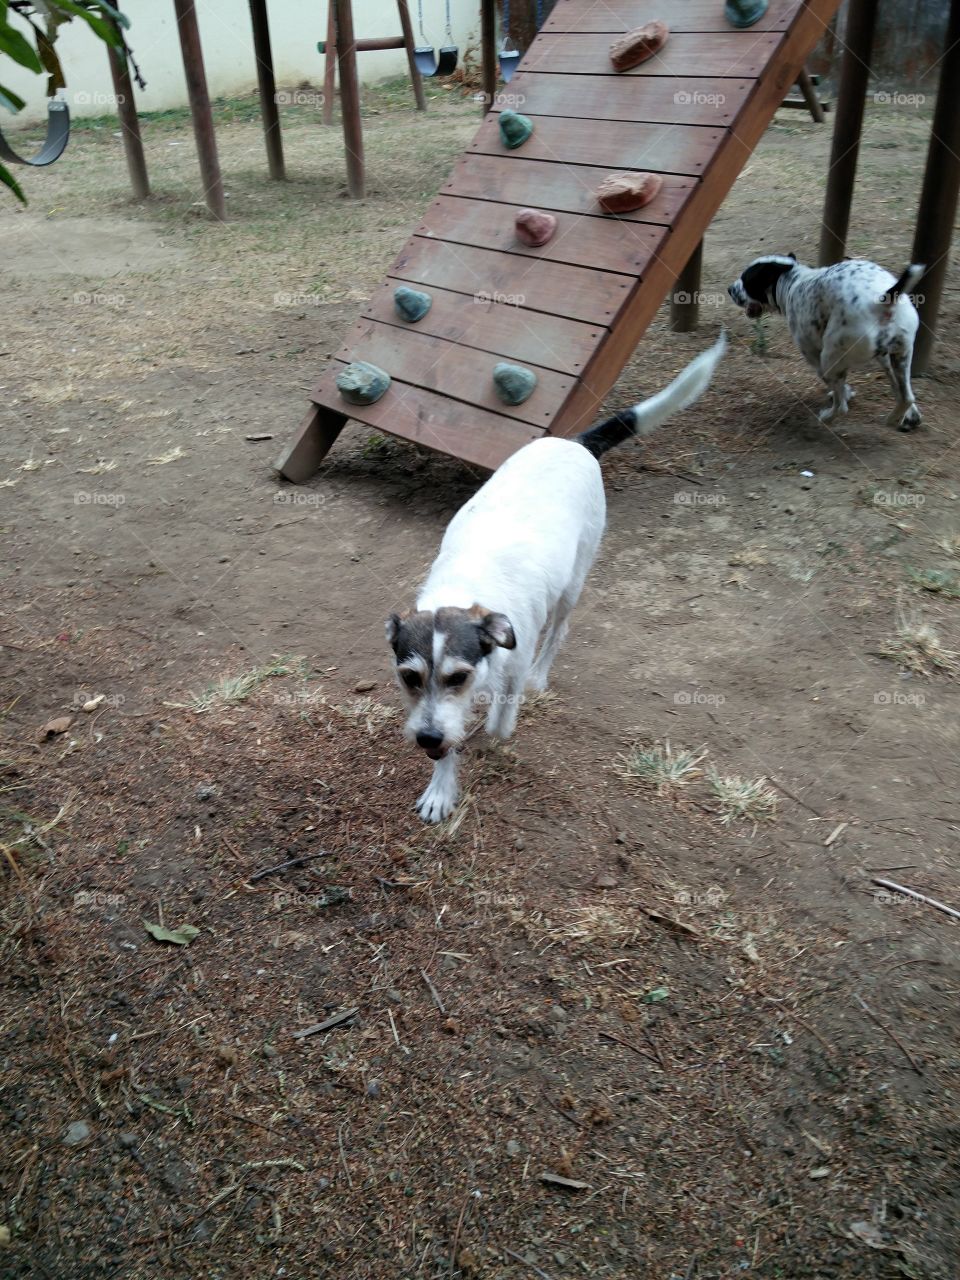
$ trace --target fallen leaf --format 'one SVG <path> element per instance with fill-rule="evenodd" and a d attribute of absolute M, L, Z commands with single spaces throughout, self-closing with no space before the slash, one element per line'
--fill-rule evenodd
<path fill-rule="evenodd" d="M 831 1170 L 827 1167 L 820 1167 L 810 1171 L 807 1176 L 812 1180 L 821 1180 L 829 1176 Z"/>
<path fill-rule="evenodd" d="M 652 989 L 642 996 L 642 1003 L 649 1004 L 661 1003 L 667 1000 L 669 996 L 669 989 L 663 985 Z"/>
<path fill-rule="evenodd" d="M 167 942 L 179 945 L 188 945 L 200 932 L 199 928 L 188 924 L 182 924 L 175 930 L 168 929 L 158 924 L 154 924 L 143 920 L 143 925 L 150 935 L 156 940 L 162 942 Z"/>
<path fill-rule="evenodd" d="M 547 1184 L 557 1186 L 569 1190 L 585 1190 L 589 1189 L 590 1184 L 577 1180 L 560 1176 L 549 1172 L 544 1172 L 539 1175 L 540 1180 Z"/>
<path fill-rule="evenodd" d="M 883 1240 L 882 1234 L 879 1229 L 874 1223 L 867 1221 L 857 1221 L 851 1223 L 849 1228 L 852 1235 L 870 1248 L 882 1249 L 886 1247 Z"/>
<path fill-rule="evenodd" d="M 617 887 L 618 883 L 615 877 L 608 872 L 600 872 L 594 877 L 593 886 L 602 889 L 613 889 Z"/>
<path fill-rule="evenodd" d="M 73 719 L 69 716 L 63 716 L 51 720 L 46 723 L 40 731 L 39 736 L 41 740 L 46 740 L 53 736 L 65 733 L 70 727 Z"/>

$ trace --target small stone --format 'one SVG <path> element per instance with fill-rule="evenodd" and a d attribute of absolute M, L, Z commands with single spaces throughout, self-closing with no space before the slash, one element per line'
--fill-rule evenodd
<path fill-rule="evenodd" d="M 617 887 L 618 883 L 615 877 L 608 872 L 599 872 L 595 877 L 593 881 L 594 886 L 601 889 L 612 889 Z"/>
<path fill-rule="evenodd" d="M 373 365 L 363 361 L 356 361 L 347 366 L 337 377 L 336 384 L 343 398 L 352 404 L 367 405 L 375 403 L 385 394 L 391 383 L 390 375 Z"/>
<path fill-rule="evenodd" d="M 501 140 L 508 149 L 515 149 L 523 145 L 533 133 L 533 123 L 529 118 L 511 110 L 506 110 L 500 112 L 499 121 L 499 128 Z"/>
<path fill-rule="evenodd" d="M 0 1249 L 9 1246 L 11 1242 L 11 1233 L 10 1228 L 5 1225 L 0 1226 Z"/>
<path fill-rule="evenodd" d="M 138 1134 L 131 1132 L 124 1132 L 119 1135 L 119 1140 L 121 1145 L 129 1149 L 137 1146 L 139 1142 Z"/>
<path fill-rule="evenodd" d="M 643 172 L 625 172 L 611 175 L 602 182 L 596 192 L 598 203 L 605 212 L 614 213 L 630 212 L 644 207 L 656 198 L 663 186 L 663 178 L 658 174 Z"/>
<path fill-rule="evenodd" d="M 381 1096 L 381 1086 L 378 1080 L 371 1080 L 367 1083 L 366 1090 L 366 1094 L 368 1098 L 377 1099 Z"/>
<path fill-rule="evenodd" d="M 215 1052 L 216 1058 L 222 1063 L 229 1066 L 236 1065 L 239 1059 L 238 1052 L 234 1046 L 227 1044 L 221 1044 L 216 1047 Z"/>
<path fill-rule="evenodd" d="M 548 242 L 556 232 L 557 226 L 557 220 L 554 215 L 531 208 L 525 208 L 520 210 L 516 217 L 515 228 L 517 239 L 523 244 L 530 247 L 538 247 Z"/>
<path fill-rule="evenodd" d="M 398 286 L 394 292 L 394 298 L 395 310 L 401 318 L 409 323 L 415 323 L 425 316 L 432 305 L 432 298 L 428 293 L 416 290 L 406 286 Z"/>
<path fill-rule="evenodd" d="M 537 376 L 530 369 L 500 361 L 494 368 L 493 379 L 498 396 L 506 404 L 516 406 L 524 403 L 533 393 L 537 384 Z"/>
<path fill-rule="evenodd" d="M 262 1053 L 265 1058 L 272 1058 L 278 1056 L 279 1051 L 271 1042 L 263 1045 Z"/>
<path fill-rule="evenodd" d="M 65 1131 L 62 1140 L 63 1144 L 69 1146 L 76 1146 L 81 1144 L 89 1138 L 91 1131 L 89 1125 L 84 1121 L 78 1121 L 70 1124 Z"/>
<path fill-rule="evenodd" d="M 656 54 L 662 49 L 670 34 L 668 25 L 659 20 L 654 20 L 627 33 L 616 40 L 610 47 L 610 56 L 614 69 L 619 72 L 627 71 L 647 60 Z"/>
<path fill-rule="evenodd" d="M 363 680 L 355 684 L 353 688 L 354 693 L 360 694 L 369 692 L 377 687 L 377 681 L 373 680 Z"/>
<path fill-rule="evenodd" d="M 516 1140 L 512 1139 L 506 1143 L 506 1151 L 509 1156 L 516 1157 L 521 1151 L 520 1145 Z"/>
<path fill-rule="evenodd" d="M 559 1005 L 555 1005 L 550 1008 L 549 1016 L 552 1021 L 560 1023 L 566 1022 L 567 1018 L 567 1014 L 564 1008 Z"/>
<path fill-rule="evenodd" d="M 213 798 L 217 793 L 217 787 L 211 784 L 199 784 L 195 790 L 195 796 L 197 800 L 204 801 Z"/>

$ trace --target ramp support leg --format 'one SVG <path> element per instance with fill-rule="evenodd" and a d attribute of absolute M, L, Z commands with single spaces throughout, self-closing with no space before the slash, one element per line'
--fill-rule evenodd
<path fill-rule="evenodd" d="M 952 231 L 956 215 L 960 190 L 960 104 L 956 87 L 960 76 L 960 0 L 952 0 L 938 93 L 917 220 L 912 261 L 927 264 L 929 269 L 918 287 L 923 299 L 918 305 L 921 322 L 914 347 L 913 372 L 918 375 L 926 372 L 933 346 L 937 320 L 949 259 Z"/>
<path fill-rule="evenodd" d="M 814 122 L 820 124 L 825 123 L 825 114 L 815 87 L 805 67 L 799 74 L 796 82 Z"/>
<path fill-rule="evenodd" d="M 312 404 L 294 438 L 274 465 L 279 475 L 294 484 L 304 484 L 314 475 L 323 459 L 334 444 L 347 420 L 346 416 L 335 411 Z"/>
<path fill-rule="evenodd" d="M 671 296 L 670 319 L 670 329 L 675 332 L 691 332 L 697 328 L 699 320 L 699 302 L 702 268 L 703 241 L 701 240 L 675 282 L 674 290 Z"/>
<path fill-rule="evenodd" d="M 837 96 L 836 113 L 820 240 L 819 263 L 824 266 L 840 261 L 844 257 L 853 195 L 878 4 L 876 0 L 851 0 L 844 37 L 844 53 Z"/>

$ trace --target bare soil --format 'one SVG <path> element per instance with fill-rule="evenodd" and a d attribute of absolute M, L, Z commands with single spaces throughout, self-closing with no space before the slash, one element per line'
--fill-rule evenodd
<path fill-rule="evenodd" d="M 883 426 L 890 398 L 879 372 L 860 375 L 851 417 L 832 430 L 817 421 L 822 395 L 779 323 L 757 332 L 723 300 L 723 287 L 756 252 L 780 250 L 815 259 L 828 130 L 781 112 L 708 235 L 701 331 L 671 336 L 662 312 L 609 400 L 619 406 L 659 387 L 726 323 L 733 347 L 707 397 L 645 447 L 625 447 L 605 461 L 610 529 L 547 697 L 526 709 L 508 750 L 476 744 L 466 756 L 467 800 L 450 824 L 427 830 L 411 810 L 429 764 L 403 747 L 381 620 L 410 603 L 447 520 L 483 477 L 460 464 L 348 427 L 317 479 L 300 490 L 278 485 L 269 464 L 302 415 L 309 388 L 476 126 L 475 107 L 439 89 L 424 120 L 391 93 L 368 99 L 369 199 L 346 201 L 339 138 L 303 108 L 283 112 L 290 182 L 269 183 L 252 102 L 223 105 L 218 135 L 232 221 L 205 220 L 187 120 L 177 113 L 144 123 L 155 198 L 133 206 L 113 122 L 79 128 L 64 161 L 28 178 L 30 208 L 0 207 L 4 323 L 0 369 L 2 1014 L 0 1273 L 4 1278 L 221 1277 L 728 1280 L 735 1276 L 955 1280 L 960 1256 L 959 922 L 873 883 L 879 875 L 960 908 L 957 654 L 960 650 L 957 280 L 951 276 L 932 373 L 917 384 L 925 425 L 911 436 Z M 869 112 L 850 250 L 899 268 L 907 261 L 929 118 L 885 105 Z M 774 821 L 725 821 L 705 776 L 663 794 L 622 778 L 617 758 L 633 744 L 669 743 L 706 752 L 720 774 L 767 780 L 780 798 Z M 258 668 L 261 679 L 245 698 L 197 709 L 197 694 Z M 188 946 L 154 941 L 143 922 L 200 929 Z M 333 1028 L 294 1036 L 343 1012 Z"/>

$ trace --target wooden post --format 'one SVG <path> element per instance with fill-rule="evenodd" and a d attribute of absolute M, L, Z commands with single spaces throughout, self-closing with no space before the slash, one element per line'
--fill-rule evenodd
<path fill-rule="evenodd" d="M 333 122 L 335 91 L 336 61 L 336 37 L 334 7 L 334 0 L 328 0 L 328 12 L 327 29 L 325 45 L 323 120 L 324 126 L 331 126 Z"/>
<path fill-rule="evenodd" d="M 815 87 L 812 82 L 809 74 L 804 67 L 798 76 L 796 83 L 815 123 L 821 124 L 825 122 L 825 115 Z"/>
<path fill-rule="evenodd" d="M 844 52 L 836 105 L 836 116 L 821 231 L 819 264 L 825 266 L 841 260 L 845 253 L 864 112 L 877 10 L 877 0 L 851 0 L 844 37 Z"/>
<path fill-rule="evenodd" d="M 108 46 L 108 56 L 128 170 L 134 198 L 138 200 L 146 199 L 150 192 L 145 156 L 134 95 L 132 79 L 127 61 L 112 46 Z"/>
<path fill-rule="evenodd" d="M 697 328 L 699 320 L 699 299 L 702 269 L 703 240 L 701 240 L 675 282 L 670 309 L 670 329 L 675 332 L 690 332 Z"/>
<path fill-rule="evenodd" d="M 397 4 L 401 25 L 402 34 L 407 57 L 409 72 L 417 109 L 421 111 L 426 111 L 427 105 L 421 76 L 416 64 L 414 52 L 415 46 L 413 30 L 407 0 L 397 0 Z"/>
<path fill-rule="evenodd" d="M 226 221 L 225 201 L 211 109 L 204 68 L 202 50 L 194 0 L 174 0 L 174 4 L 192 116 L 194 133 L 206 202 L 211 215 L 221 221 Z"/>
<path fill-rule="evenodd" d="M 335 442 L 347 420 L 346 415 L 312 404 L 295 437 L 273 466 L 281 477 L 295 484 L 302 484 L 310 479 Z"/>
<path fill-rule="evenodd" d="M 249 0 L 256 62 L 261 112 L 270 178 L 281 181 L 285 179 L 284 161 L 268 20 L 266 0 Z"/>
<path fill-rule="evenodd" d="M 496 0 L 482 0 L 481 15 L 482 81 L 483 98 L 482 115 L 490 111 L 495 100 L 498 80 L 498 63 L 496 43 Z"/>
<path fill-rule="evenodd" d="M 921 322 L 914 347 L 913 370 L 917 375 L 926 373 L 934 343 L 938 316 L 948 264 L 952 232 L 956 216 L 960 191 L 960 97 L 957 92 L 960 79 L 960 0 L 952 0 L 946 35 L 945 52 L 940 67 L 940 78 L 917 221 L 913 250 L 913 261 L 926 264 L 928 268 L 917 289 L 923 300 L 918 307 Z"/>
<path fill-rule="evenodd" d="M 351 0 L 333 0 L 335 13 L 337 60 L 339 72 L 342 117 L 349 193 L 352 198 L 363 199 L 365 194 L 365 176 L 358 76 Z"/>

